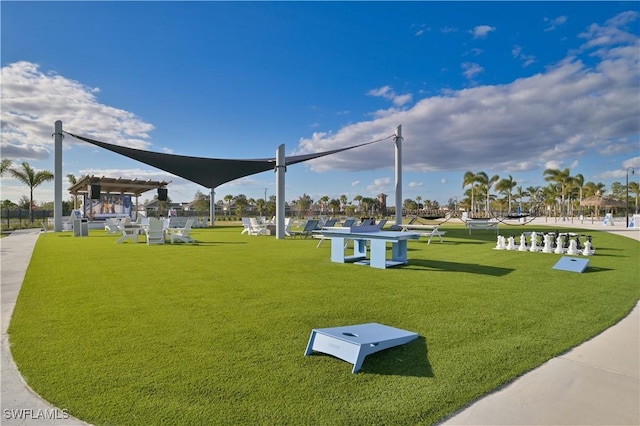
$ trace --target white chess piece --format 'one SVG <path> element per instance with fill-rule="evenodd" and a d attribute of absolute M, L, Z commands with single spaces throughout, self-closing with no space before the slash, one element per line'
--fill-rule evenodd
<path fill-rule="evenodd" d="M 542 251 L 544 253 L 552 253 L 553 251 L 552 245 L 551 243 L 552 235 L 548 233 L 544 235 L 544 245 Z"/>
<path fill-rule="evenodd" d="M 567 252 L 568 255 L 576 255 L 580 254 L 580 253 L 577 248 L 577 243 L 575 239 L 572 239 L 570 242 Z"/>
<path fill-rule="evenodd" d="M 528 251 L 526 243 L 526 237 L 524 233 L 523 233 L 520 238 L 520 245 L 518 249 L 520 251 Z"/>
<path fill-rule="evenodd" d="M 497 250 L 505 250 L 506 248 L 505 241 L 505 237 L 501 235 L 500 234 L 497 238 L 497 244 L 495 248 Z"/>
<path fill-rule="evenodd" d="M 529 251 L 533 252 L 537 252 L 541 250 L 539 246 L 537 244 L 537 234 L 535 231 L 531 233 L 531 246 L 529 250 Z"/>
<path fill-rule="evenodd" d="M 584 246 L 584 250 L 582 251 L 582 255 L 586 256 L 590 256 L 594 254 L 595 250 L 592 250 L 590 241 L 586 241 Z"/>
<path fill-rule="evenodd" d="M 512 234 L 508 239 L 507 247 L 507 250 L 516 250 L 515 238 Z"/>
<path fill-rule="evenodd" d="M 559 254 L 563 254 L 565 251 L 564 247 L 563 249 L 563 237 L 559 236 L 558 237 L 556 243 L 556 247 L 554 251 L 554 253 Z M 566 235 L 564 238 L 567 238 Z"/>

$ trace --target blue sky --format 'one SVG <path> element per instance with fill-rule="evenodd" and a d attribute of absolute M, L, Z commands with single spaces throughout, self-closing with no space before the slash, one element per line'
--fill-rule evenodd
<path fill-rule="evenodd" d="M 64 130 L 115 144 L 184 155 L 220 158 L 261 158 L 274 156 L 277 146 L 285 143 L 287 154 L 317 152 L 379 139 L 393 134 L 398 125 L 403 125 L 403 199 L 419 197 L 444 203 L 463 194 L 462 177 L 466 171 L 512 176 L 520 186 L 544 186 L 543 169 L 570 167 L 572 176 L 581 172 L 587 181 L 624 184 L 627 166 L 640 171 L 640 15 L 635 2 L 25 2 L 1 2 L 2 91 L 2 157 L 30 163 L 36 169 L 53 170 L 53 122 L 63 120 Z M 287 201 L 308 193 L 312 198 L 388 194 L 390 206 L 394 203 L 394 146 L 391 140 L 290 167 L 286 179 Z M 169 194 L 173 201 L 191 201 L 196 191 L 206 189 L 147 166 L 67 137 L 65 141 L 63 174 L 170 180 Z M 266 172 L 217 187 L 217 200 L 229 194 L 258 198 L 275 194 L 275 174 Z M 2 178 L 2 199 L 18 200 L 28 189 L 7 176 Z M 53 184 L 39 186 L 34 196 L 38 202 L 53 200 Z"/>

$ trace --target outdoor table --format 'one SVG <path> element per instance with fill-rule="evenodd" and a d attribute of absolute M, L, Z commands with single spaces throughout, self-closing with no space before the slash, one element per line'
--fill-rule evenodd
<path fill-rule="evenodd" d="M 389 267 L 406 264 L 408 263 L 408 239 L 420 239 L 420 234 L 397 231 L 382 231 L 374 225 L 347 228 L 343 227 L 329 227 L 315 232 L 323 237 L 331 240 L 331 261 L 339 263 L 353 262 L 357 264 L 366 265 L 376 268 L 385 269 Z M 344 249 L 346 240 L 353 240 L 353 255 L 345 255 Z M 386 259 L 386 243 L 392 243 L 392 256 L 390 260 Z M 370 247 L 370 256 L 367 260 L 367 241 Z"/>

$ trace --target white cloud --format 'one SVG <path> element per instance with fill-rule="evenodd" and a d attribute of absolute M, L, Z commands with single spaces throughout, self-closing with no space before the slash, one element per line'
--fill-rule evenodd
<path fill-rule="evenodd" d="M 391 178 L 387 177 L 382 178 L 378 178 L 374 180 L 371 184 L 367 186 L 367 190 L 372 194 L 376 194 L 387 191 L 392 187 L 392 183 Z"/>
<path fill-rule="evenodd" d="M 468 79 L 473 79 L 475 76 L 484 71 L 483 67 L 476 63 L 467 63 L 469 62 L 461 64 L 464 71 L 463 70 L 463 75 Z"/>
<path fill-rule="evenodd" d="M 536 62 L 536 60 L 535 56 L 531 55 L 526 55 L 522 52 L 522 48 L 519 46 L 514 46 L 512 50 L 512 53 L 513 57 L 523 62 L 523 67 L 526 67 Z"/>
<path fill-rule="evenodd" d="M 496 31 L 496 29 L 497 28 L 486 25 L 481 25 L 473 28 L 470 32 L 473 36 L 475 38 L 485 38 L 489 35 L 488 34 L 494 31 Z"/>
<path fill-rule="evenodd" d="M 422 187 L 424 185 L 423 182 L 418 182 L 412 181 L 414 182 L 410 182 L 409 185 L 410 188 Z"/>
<path fill-rule="evenodd" d="M 413 94 L 406 94 L 400 95 L 396 94 L 394 90 L 389 86 L 384 86 L 379 88 L 368 91 L 367 94 L 371 96 L 377 97 L 381 97 L 385 99 L 390 100 L 396 107 L 400 107 L 406 104 L 411 102 L 413 98 Z"/>
<path fill-rule="evenodd" d="M 543 30 L 546 32 L 555 30 L 558 26 L 564 25 L 567 21 L 569 19 L 565 16 L 560 16 L 556 18 L 544 18 L 544 22 L 548 23 L 548 27 Z"/>
<path fill-rule="evenodd" d="M 441 180 L 441 184 L 447 184 L 447 180 L 446 178 L 442 178 Z"/>
<path fill-rule="evenodd" d="M 584 64 L 578 56 L 571 56 L 540 73 L 502 85 L 473 87 L 457 91 L 453 90 L 417 101 L 410 109 L 388 111 L 369 120 L 350 124 L 331 134 L 316 134 L 311 138 L 301 139 L 296 153 L 318 152 L 383 138 L 393 133 L 399 124 L 403 124 L 403 164 L 406 171 L 466 170 L 470 167 L 526 171 L 541 167 L 546 163 L 569 163 L 589 153 L 593 154 L 603 147 L 615 145 L 617 152 L 637 153 L 640 109 L 639 97 L 640 55 L 637 35 L 618 35 L 617 39 L 627 41 L 608 48 L 599 48 L 596 52 L 586 51 L 591 65 Z M 316 171 L 332 169 L 355 171 L 392 168 L 394 163 L 393 141 L 383 142 L 312 161 L 309 166 Z M 597 38 L 601 32 L 617 33 L 605 26 L 591 34 Z M 380 93 L 388 94 L 391 89 L 380 88 Z M 471 73 L 475 66 L 470 66 L 466 69 Z M 607 23 L 623 21 L 614 19 Z"/>
<path fill-rule="evenodd" d="M 361 183 L 360 182 L 359 180 L 355 180 L 357 181 L 353 181 L 351 185 L 353 187 L 357 186 Z"/>
<path fill-rule="evenodd" d="M 18 159 L 43 159 L 49 156 L 53 145 L 52 133 L 55 120 L 62 120 L 67 131 L 117 144 L 143 149 L 149 147 L 149 133 L 154 129 L 153 125 L 145 122 L 131 112 L 101 104 L 95 95 L 100 92 L 100 88 L 91 88 L 53 73 L 43 73 L 38 64 L 22 61 L 7 65 L 1 69 L 2 91 L 2 110 L 0 115 L 2 123 L 2 147 L 3 157 Z"/>

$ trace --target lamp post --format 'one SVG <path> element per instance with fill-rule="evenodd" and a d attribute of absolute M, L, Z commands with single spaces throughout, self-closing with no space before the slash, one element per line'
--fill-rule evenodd
<path fill-rule="evenodd" d="M 626 205 L 625 203 L 626 208 L 626 226 L 628 229 L 629 225 L 629 171 L 630 169 L 633 176 L 635 169 L 631 166 L 626 168 Z"/>

